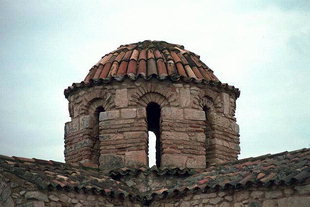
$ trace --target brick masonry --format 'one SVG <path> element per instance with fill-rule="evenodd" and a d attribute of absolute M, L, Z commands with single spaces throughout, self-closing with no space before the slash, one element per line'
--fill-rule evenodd
<path fill-rule="evenodd" d="M 240 151 L 239 144 L 239 129 L 234 115 L 236 98 L 234 92 L 230 93 L 207 85 L 199 85 L 191 83 L 174 83 L 168 80 L 162 81 L 154 79 L 148 81 L 140 80 L 133 82 L 129 80 L 94 87 L 79 89 L 68 96 L 71 121 L 65 124 L 65 158 L 67 163 L 90 163 L 108 169 L 127 167 L 147 167 L 148 140 L 146 114 L 146 107 L 151 101 L 161 106 L 160 130 L 161 154 L 161 167 L 203 168 L 209 165 L 228 161 L 236 160 Z M 95 124 L 94 112 L 100 105 L 106 110 L 100 114 L 99 122 L 99 136 L 92 134 Z M 94 157 L 94 145 L 99 137 L 100 153 L 99 162 Z M 204 110 L 207 110 L 207 117 Z"/>

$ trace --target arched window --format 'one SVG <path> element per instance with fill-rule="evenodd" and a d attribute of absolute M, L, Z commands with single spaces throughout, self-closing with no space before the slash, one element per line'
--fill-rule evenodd
<path fill-rule="evenodd" d="M 100 149 L 99 132 L 99 119 L 100 113 L 105 111 L 103 107 L 102 106 L 98 106 L 100 107 L 97 107 L 94 113 L 94 118 L 93 133 L 93 139 L 94 143 L 92 151 L 92 160 L 95 164 L 99 164 Z"/>
<path fill-rule="evenodd" d="M 151 156 L 155 154 L 156 161 L 156 166 L 160 168 L 161 160 L 161 151 L 160 132 L 160 115 L 161 111 L 160 106 L 156 103 L 152 102 L 147 105 L 146 109 L 147 113 L 147 122 L 149 134 L 149 159 L 148 161 L 150 166 L 154 165 L 155 163 L 152 163 Z M 150 132 L 154 132 L 154 135 L 152 136 Z M 154 141 L 154 136 L 155 134 L 155 139 Z M 154 146 L 155 145 L 155 148 L 153 147 L 150 146 Z"/>
<path fill-rule="evenodd" d="M 211 130 L 211 125 L 209 117 L 210 109 L 206 106 L 204 106 L 203 109 L 205 113 L 205 129 L 206 141 L 205 145 L 206 143 L 206 156 L 208 156 L 210 144 L 211 134 L 212 128 Z M 208 160 L 208 157 L 206 157 L 206 160 Z M 208 166 L 208 163 L 207 164 Z"/>

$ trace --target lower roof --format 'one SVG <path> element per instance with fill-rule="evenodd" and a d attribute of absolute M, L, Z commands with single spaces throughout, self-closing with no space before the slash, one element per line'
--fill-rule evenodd
<path fill-rule="evenodd" d="M 40 189 L 55 191 L 63 189 L 70 191 L 85 191 L 103 196 L 118 197 L 128 197 L 132 199 L 151 202 L 153 200 L 185 193 L 220 191 L 228 189 L 233 189 L 246 188 L 254 186 L 292 185 L 297 183 L 301 183 L 310 178 L 310 148 L 300 150 L 275 154 L 269 154 L 257 157 L 249 158 L 227 163 L 198 170 L 188 169 L 166 169 L 148 168 L 130 169 L 126 168 L 115 170 L 105 173 L 97 168 L 92 168 L 81 165 L 73 165 L 52 161 L 14 157 L 9 157 L 0 155 L 0 173 L 8 173 L 17 176 L 18 178 L 32 183 Z M 129 186 L 124 182 L 122 178 L 132 178 L 139 179 L 139 174 L 150 175 L 160 178 L 164 176 L 172 176 L 179 181 L 177 185 L 168 185 L 146 192 L 140 192 L 136 186 Z"/>

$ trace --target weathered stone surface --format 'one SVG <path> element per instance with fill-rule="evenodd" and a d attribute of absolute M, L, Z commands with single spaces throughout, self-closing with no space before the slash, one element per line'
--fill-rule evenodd
<path fill-rule="evenodd" d="M 53 201 L 57 201 L 55 202 L 59 201 L 59 198 L 57 196 L 53 195 L 49 195 L 49 197 L 48 198 Z"/>
<path fill-rule="evenodd" d="M 187 156 L 182 155 L 178 154 L 163 154 L 162 157 L 162 167 L 175 167 L 184 168 L 186 166 Z"/>
<path fill-rule="evenodd" d="M 186 167 L 191 168 L 205 168 L 206 166 L 206 158 L 203 154 L 202 156 L 196 156 L 190 157 L 188 158 L 186 163 Z"/>
<path fill-rule="evenodd" d="M 304 194 L 310 194 L 310 185 L 305 185 L 301 186 L 296 186 L 295 189 L 299 192 L 297 193 Z"/>
<path fill-rule="evenodd" d="M 99 121 L 109 120 L 114 119 L 116 119 L 120 117 L 120 113 L 119 110 L 113 110 L 111 111 L 101 112 L 99 116 Z"/>
<path fill-rule="evenodd" d="M 262 206 L 263 207 L 276 207 L 278 202 L 276 201 L 278 200 L 264 200 Z M 282 205 L 281 207 L 283 207 Z M 291 207 L 293 207 L 292 205 Z"/>
<path fill-rule="evenodd" d="M 128 95 L 127 88 L 123 88 L 125 89 L 118 89 L 116 90 L 115 99 L 115 106 L 118 107 L 127 107 L 128 105 Z"/>
<path fill-rule="evenodd" d="M 309 207 L 310 203 L 310 198 L 309 196 L 305 197 L 298 197 L 300 196 L 296 197 L 298 196 L 294 197 L 284 198 L 278 200 L 278 206 L 281 207 Z"/>
<path fill-rule="evenodd" d="M 249 198 L 249 192 L 247 191 L 239 191 L 241 192 L 236 192 L 235 196 L 235 200 L 238 201 L 244 201 L 244 200 Z"/>
<path fill-rule="evenodd" d="M 125 162 L 126 166 L 135 167 L 147 166 L 147 155 L 145 151 L 144 150 L 142 151 L 129 151 L 125 153 Z"/>
<path fill-rule="evenodd" d="M 91 128 L 91 119 L 89 115 L 85 115 L 81 117 L 80 118 L 80 129 L 84 129 Z"/>
<path fill-rule="evenodd" d="M 278 198 L 282 196 L 282 192 L 279 190 L 277 191 L 269 191 L 265 193 L 265 197 L 268 198 Z"/>
<path fill-rule="evenodd" d="M 222 95 L 223 105 L 223 111 L 225 115 L 228 115 L 230 111 L 230 101 L 229 94 L 225 93 L 220 94 Z"/>
<path fill-rule="evenodd" d="M 162 119 L 173 119 L 182 120 L 183 118 L 183 109 L 175 107 L 163 107 L 161 111 Z"/>
<path fill-rule="evenodd" d="M 49 201 L 49 200 L 46 194 L 43 193 L 39 191 L 28 191 L 30 192 L 26 192 L 25 197 L 27 199 L 35 199 L 41 201 L 45 201 L 45 202 Z"/>
<path fill-rule="evenodd" d="M 260 198 L 264 196 L 264 192 L 262 191 L 254 191 L 251 193 L 251 197 L 255 199 L 258 198 Z"/>
<path fill-rule="evenodd" d="M 200 110 L 192 109 L 184 109 L 184 119 L 205 121 L 206 120 L 206 116 L 204 111 Z"/>
<path fill-rule="evenodd" d="M 165 140 L 188 140 L 188 141 L 190 140 L 188 134 L 186 133 L 181 132 L 177 132 L 163 131 L 161 135 L 162 139 Z"/>
<path fill-rule="evenodd" d="M 134 108 L 130 108 L 132 109 L 121 109 L 121 118 L 125 118 L 126 119 L 131 118 L 135 118 L 137 114 L 137 110 Z"/>
<path fill-rule="evenodd" d="M 180 88 L 180 95 L 179 93 L 180 105 L 182 107 L 188 107 L 190 104 L 190 89 L 188 88 Z"/>
<path fill-rule="evenodd" d="M 107 169 L 111 169 L 120 168 L 124 166 L 124 161 L 122 157 L 117 155 L 107 154 L 101 154 L 99 160 L 100 164 L 100 168 Z"/>

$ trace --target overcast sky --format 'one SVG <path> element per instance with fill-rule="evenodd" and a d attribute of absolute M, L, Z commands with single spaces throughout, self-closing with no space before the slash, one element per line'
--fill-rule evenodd
<path fill-rule="evenodd" d="M 222 81 L 239 88 L 242 94 L 237 101 L 237 121 L 240 126 L 241 153 L 240 158 L 303 148 L 310 146 L 310 1 L 287 0 L 229 1 L 169 1 L 165 0 L 148 1 L 144 0 L 116 1 L 70 1 L 0 0 L 0 102 L 0 154 L 63 161 L 63 133 L 64 123 L 70 120 L 67 108 L 67 102 L 62 91 L 74 82 L 82 81 L 90 69 L 102 56 L 123 44 L 146 40 L 160 40 L 184 45 L 186 49 L 190 50 L 201 56 L 202 61 L 214 70 L 216 76 Z"/>

